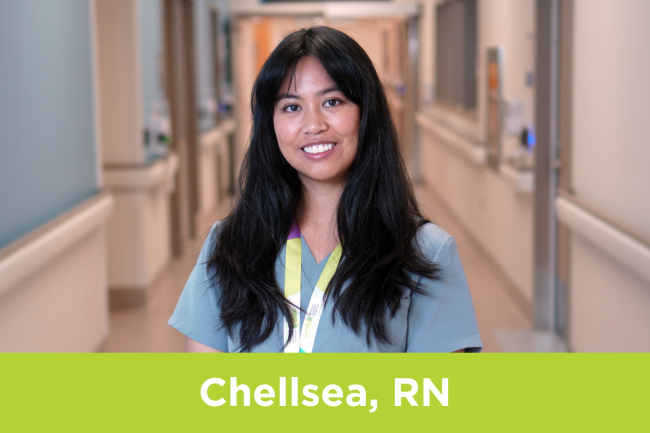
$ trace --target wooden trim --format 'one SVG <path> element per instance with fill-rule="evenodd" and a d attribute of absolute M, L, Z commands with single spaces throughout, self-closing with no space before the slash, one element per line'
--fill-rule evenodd
<path fill-rule="evenodd" d="M 166 283 L 173 277 L 174 269 L 173 263 L 169 262 L 158 274 L 148 286 L 136 286 L 132 287 L 118 286 L 109 287 L 109 306 L 112 311 L 139 308 L 145 307 L 149 300 L 155 298 L 158 291 L 163 290 Z M 203 236 L 207 236 L 207 232 L 214 222 L 216 216 L 211 214 L 211 221 L 206 221 L 206 225 L 199 226 L 199 233 Z M 193 250 L 196 246 L 196 239 L 190 245 Z"/>
<path fill-rule="evenodd" d="M 181 256 L 193 237 L 195 230 L 195 217 L 198 211 L 198 166 L 197 121 L 197 109 L 195 100 L 193 39 L 189 39 L 192 35 L 192 2 L 188 0 L 165 0 L 164 5 L 165 27 L 165 46 L 167 89 L 170 105 L 172 124 L 172 138 L 171 147 L 179 157 L 179 168 L 177 178 L 177 188 L 171 196 L 170 205 L 172 241 L 172 252 L 174 256 Z"/>
<path fill-rule="evenodd" d="M 198 167 L 198 147 L 197 114 L 198 108 L 196 100 L 196 79 L 194 45 L 194 22 L 193 9 L 194 5 L 192 0 L 182 0 L 184 41 L 185 45 L 183 50 L 186 69 L 184 86 L 186 107 L 186 139 L 188 182 L 188 193 L 190 213 L 189 224 L 189 233 L 191 240 L 197 235 L 196 221 L 196 217 L 200 210 Z"/>
<path fill-rule="evenodd" d="M 218 108 L 221 100 L 220 92 L 221 92 L 220 86 L 221 82 L 221 69 L 219 51 L 219 29 L 220 25 L 219 20 L 219 11 L 217 6 L 213 5 L 209 10 L 210 16 L 210 27 L 212 59 L 213 79 L 213 96 L 217 104 L 217 110 L 215 114 L 215 120 L 218 124 L 221 114 Z"/>
<path fill-rule="evenodd" d="M 164 29 L 165 61 L 165 86 L 170 108 L 170 118 L 172 126 L 171 147 L 178 154 L 180 162 L 183 162 L 185 157 L 184 152 L 178 147 L 178 140 L 177 119 L 179 115 L 177 112 L 176 103 L 177 80 L 176 78 L 175 57 L 176 47 L 174 33 L 174 0 L 164 0 L 163 9 Z M 170 227 L 172 254 L 175 256 L 181 256 L 184 248 L 184 220 L 181 206 L 183 194 L 182 190 L 184 175 L 184 169 L 180 168 L 177 177 L 178 188 L 171 194 L 170 201 Z"/>
<path fill-rule="evenodd" d="M 130 309 L 141 308 L 146 305 L 148 296 L 147 289 L 137 288 L 130 289 L 126 288 L 111 288 L 109 291 L 109 306 L 111 311 Z"/>

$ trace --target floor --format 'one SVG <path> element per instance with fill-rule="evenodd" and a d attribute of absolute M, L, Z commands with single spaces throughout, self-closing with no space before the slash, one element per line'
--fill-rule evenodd
<path fill-rule="evenodd" d="M 229 210 L 230 202 L 225 200 L 216 211 L 198 221 L 200 234 L 193 242 L 189 250 L 185 256 L 172 260 L 169 265 L 154 282 L 150 291 L 147 305 L 142 308 L 112 311 L 110 315 L 110 334 L 100 351 L 104 352 L 185 352 L 185 337 L 166 323 L 173 311 L 187 279 L 195 264 L 202 245 L 213 222 L 217 221 L 226 216 Z"/>
<path fill-rule="evenodd" d="M 102 349 L 103 352 L 177 352 L 184 351 L 184 336 L 166 324 L 174 308 L 185 282 L 193 267 L 204 239 L 210 227 L 209 221 L 219 220 L 227 214 L 230 203 L 224 202 L 222 206 L 211 215 L 204 219 L 202 234 L 195 241 L 193 247 L 184 257 L 173 260 L 153 285 L 148 304 L 140 309 L 113 311 L 110 316 L 110 335 Z M 430 189 L 425 186 L 417 186 L 417 193 L 424 213 L 431 221 L 435 222 L 455 237 L 463 261 L 473 298 L 485 352 L 499 352 L 503 350 L 496 337 L 505 330 L 530 329 L 530 320 L 505 288 L 508 284 L 463 229 Z"/>
<path fill-rule="evenodd" d="M 418 186 L 416 190 L 422 211 L 428 219 L 434 222 L 454 236 L 459 250 L 471 291 L 482 341 L 484 346 L 483 352 L 503 352 L 500 342 L 503 338 L 496 338 L 506 330 L 531 329 L 531 322 L 522 309 L 505 288 L 511 286 L 494 266 L 491 261 L 474 242 L 445 206 L 431 190 L 425 186 Z"/>

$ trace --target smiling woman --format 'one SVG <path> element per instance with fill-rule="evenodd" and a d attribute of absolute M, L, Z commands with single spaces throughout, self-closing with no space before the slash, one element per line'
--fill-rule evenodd
<path fill-rule="evenodd" d="M 255 82 L 252 98 L 253 125 L 250 143 L 241 171 L 235 206 L 227 219 L 215 224 L 169 323 L 187 336 L 187 351 L 259 352 L 423 352 L 480 351 L 481 343 L 470 293 L 454 240 L 446 232 L 422 218 L 403 161 L 383 87 L 371 62 L 361 47 L 344 33 L 324 26 L 296 31 L 284 39 L 268 58 Z"/>
<path fill-rule="evenodd" d="M 359 119 L 359 107 L 347 99 L 343 92 L 337 87 L 317 58 L 309 56 L 300 59 L 292 76 L 285 77 L 274 113 L 274 127 L 280 151 L 284 157 L 297 172 L 302 183 L 308 188 L 315 182 L 323 182 L 344 185 L 347 178 L 348 171 L 356 155 L 358 139 Z"/>

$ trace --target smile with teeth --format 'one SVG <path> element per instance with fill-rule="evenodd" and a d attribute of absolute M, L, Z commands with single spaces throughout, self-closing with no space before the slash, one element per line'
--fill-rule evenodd
<path fill-rule="evenodd" d="M 307 153 L 312 154 L 324 153 L 332 149 L 336 144 L 337 143 L 329 143 L 325 144 L 318 144 L 307 146 L 301 149 Z"/>

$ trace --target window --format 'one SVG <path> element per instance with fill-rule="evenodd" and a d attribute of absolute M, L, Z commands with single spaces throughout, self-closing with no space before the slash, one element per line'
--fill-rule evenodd
<path fill-rule="evenodd" d="M 476 61 L 477 53 L 477 0 L 451 0 L 436 7 L 436 100 L 472 113 L 476 110 L 477 92 Z"/>

